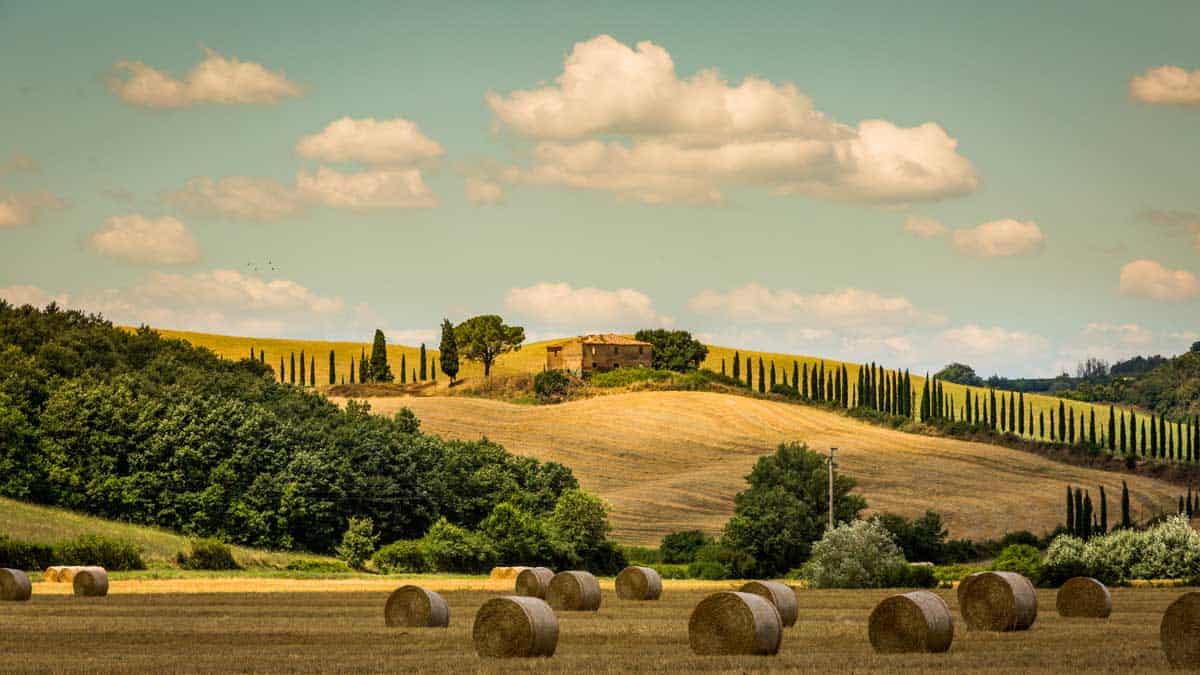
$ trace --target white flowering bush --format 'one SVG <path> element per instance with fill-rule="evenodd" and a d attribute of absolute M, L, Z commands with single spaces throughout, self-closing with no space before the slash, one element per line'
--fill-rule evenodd
<path fill-rule="evenodd" d="M 1122 584 L 1134 579 L 1195 579 L 1200 576 L 1200 534 L 1191 528 L 1185 516 L 1175 516 L 1145 531 L 1121 530 L 1086 541 L 1070 536 L 1059 536 L 1052 542 L 1046 554 L 1043 582 L 1054 585 L 1060 584 L 1070 577 L 1083 575 L 1095 577 L 1108 584 Z"/>
<path fill-rule="evenodd" d="M 827 531 L 820 541 L 813 545 L 809 559 L 802 569 L 802 576 L 813 588 L 875 588 L 883 586 L 884 582 L 906 566 L 905 557 L 887 529 L 874 520 L 858 520 Z"/>

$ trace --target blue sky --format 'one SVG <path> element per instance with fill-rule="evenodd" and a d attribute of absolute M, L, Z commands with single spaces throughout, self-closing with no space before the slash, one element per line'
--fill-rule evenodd
<path fill-rule="evenodd" d="M 0 3 L 0 165 L 0 295 L 14 302 L 58 301 L 101 311 L 122 322 L 246 334 L 365 339 L 377 324 L 401 341 L 431 340 L 441 318 L 496 311 L 525 326 L 532 337 L 666 324 L 687 328 L 721 344 L 869 360 L 926 370 L 960 359 L 986 373 L 1051 374 L 1085 357 L 1180 351 L 1200 337 L 1200 71 L 1197 3 L 964 6 L 960 3 L 690 4 L 687 9 L 642 3 L 354 4 L 292 3 L 171 8 L 149 3 Z"/>

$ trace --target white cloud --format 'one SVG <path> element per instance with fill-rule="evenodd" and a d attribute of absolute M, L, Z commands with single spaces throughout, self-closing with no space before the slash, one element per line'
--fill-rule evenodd
<path fill-rule="evenodd" d="M 1159 354 L 1168 356 L 1186 352 L 1192 343 L 1200 339 L 1200 331 L 1158 331 L 1133 323 L 1117 324 L 1101 322 L 1087 324 L 1075 339 L 1069 341 L 1060 349 L 1058 358 L 1054 365 L 1054 372 L 1074 372 L 1075 365 L 1089 358 L 1095 358 L 1114 363 L 1139 355 L 1154 355 Z"/>
<path fill-rule="evenodd" d="M 342 299 L 323 297 L 291 280 L 268 280 L 227 269 L 216 269 L 189 275 L 155 272 L 149 274 L 144 282 L 133 290 L 133 294 L 147 299 L 170 300 L 172 304 L 187 307 L 236 309 L 250 311 L 295 310 L 324 314 L 339 312 L 345 307 Z"/>
<path fill-rule="evenodd" d="M 503 187 L 497 183 L 479 178 L 472 177 L 468 177 L 465 184 L 466 194 L 469 200 L 473 203 L 482 205 L 487 204 L 499 204 L 505 202 L 505 193 Z"/>
<path fill-rule="evenodd" d="M 738 184 L 763 186 L 778 194 L 801 194 L 830 199 L 887 204 L 936 199 L 971 193 L 980 183 L 970 162 L 957 153 L 957 142 L 934 122 L 904 129 L 884 120 L 864 120 L 855 127 L 835 122 L 814 108 L 811 100 L 790 83 L 777 84 L 752 76 L 733 86 L 709 68 L 682 80 L 676 75 L 672 59 L 664 48 L 649 42 L 638 43 L 635 50 L 604 34 L 575 46 L 554 84 L 504 95 L 489 91 L 486 98 L 498 124 L 535 141 L 532 167 L 511 167 L 502 175 L 507 182 L 565 186 L 610 192 L 622 198 L 651 203 L 682 201 L 713 203 L 722 201 L 722 186 Z"/>
<path fill-rule="evenodd" d="M 1102 322 L 1088 323 L 1083 332 L 1083 337 L 1092 340 L 1098 340 L 1113 341 L 1123 345 L 1140 346 L 1151 344 L 1156 338 L 1154 331 L 1134 323 L 1117 324 Z"/>
<path fill-rule="evenodd" d="M 689 308 L 700 314 L 721 316 L 734 321 L 765 324 L 804 324 L 854 330 L 867 333 L 877 333 L 890 327 L 918 324 L 935 324 L 944 321 L 944 317 L 917 309 L 908 299 L 901 296 L 888 297 L 874 292 L 851 288 L 828 293 L 805 294 L 788 290 L 775 291 L 756 283 L 750 283 L 725 293 L 709 290 L 702 291 L 689 301 Z"/>
<path fill-rule="evenodd" d="M 633 289 L 602 290 L 593 287 L 575 288 L 565 283 L 552 283 L 542 282 L 529 287 L 510 289 L 505 298 L 505 306 L 509 310 L 549 324 L 579 326 L 585 326 L 599 330 L 614 330 L 619 328 L 668 326 L 673 324 L 673 319 L 660 315 L 654 308 L 652 300 L 645 294 Z"/>
<path fill-rule="evenodd" d="M 284 98 L 301 96 L 302 88 L 288 80 L 282 71 L 272 71 L 258 63 L 221 55 L 213 50 L 201 47 L 206 57 L 181 80 L 137 60 L 121 60 L 114 65 L 107 82 L 110 91 L 126 103 L 137 106 L 155 108 L 181 108 L 203 103 L 232 105 L 245 104 L 273 104 Z"/>
<path fill-rule="evenodd" d="M 1010 219 L 1004 219 L 984 223 L 972 228 L 961 228 L 953 231 L 952 238 L 955 249 L 965 255 L 982 258 L 1019 256 L 1037 253 L 1044 247 L 1045 237 L 1036 223 L 1032 221 L 1023 222 Z"/>
<path fill-rule="evenodd" d="M 428 349 L 437 349 L 438 345 L 439 331 L 424 329 L 383 329 L 389 343 L 413 346 L 421 344 L 425 344 Z"/>
<path fill-rule="evenodd" d="M 46 211 L 66 209 L 67 203 L 63 199 L 47 191 L 41 191 L 19 193 L 6 195 L 0 191 L 0 228 L 12 228 L 36 223 Z"/>
<path fill-rule="evenodd" d="M 936 219 L 928 217 L 916 216 L 910 216 L 904 220 L 903 228 L 904 232 L 920 238 L 932 238 L 944 235 L 947 231 L 946 227 L 943 223 Z"/>
<path fill-rule="evenodd" d="M 261 222 L 278 221 L 297 214 L 303 210 L 294 190 L 272 179 L 241 176 L 230 176 L 215 180 L 209 177 L 192 178 L 180 189 L 163 194 L 163 201 L 190 215 L 201 217 L 217 216 Z"/>
<path fill-rule="evenodd" d="M 1125 294 L 1150 298 L 1158 300 L 1184 300 L 1200 296 L 1200 280 L 1193 274 L 1185 270 L 1170 270 L 1155 260 L 1141 259 L 1126 264 L 1120 271 L 1120 291 Z"/>
<path fill-rule="evenodd" d="M 1130 93 L 1134 99 L 1153 104 L 1180 105 L 1200 105 L 1200 70 L 1190 72 L 1179 66 L 1166 65 L 1148 69 L 1144 74 L 1135 76 L 1130 81 Z"/>
<path fill-rule="evenodd" d="M 12 285 L 10 286 L 0 287 L 0 299 L 4 299 L 14 306 L 30 305 L 36 307 L 44 307 L 52 302 L 62 305 L 67 305 L 70 297 L 66 294 L 54 295 L 38 287 L 30 285 Z"/>
<path fill-rule="evenodd" d="M 938 337 L 947 363 L 962 358 L 1003 356 L 1010 362 L 1042 355 L 1049 346 L 1049 342 L 1043 337 L 1033 333 L 1009 330 L 999 327 L 981 327 L 975 323 L 942 331 Z"/>
<path fill-rule="evenodd" d="M 172 217 L 148 218 L 139 214 L 109 217 L 102 226 L 90 235 L 87 240 L 90 247 L 102 255 L 116 259 L 139 264 L 173 265 L 194 263 L 200 259 L 200 248 L 195 238 L 183 223 Z"/>
<path fill-rule="evenodd" d="M 349 173 L 344 173 L 322 166 L 313 173 L 301 170 L 297 176 L 297 191 L 304 200 L 332 207 L 359 210 L 387 208 L 407 209 L 416 208 L 432 208 L 439 202 L 431 189 L 426 185 L 419 170 L 413 169 L 380 169 Z"/>
<path fill-rule="evenodd" d="M 405 119 L 378 120 L 374 118 L 357 119 L 344 117 L 331 123 L 318 133 L 302 137 L 295 147 L 296 152 L 303 157 L 331 162 L 360 162 L 376 165 L 402 166 L 411 165 L 442 156 L 445 150 L 439 143 L 422 134 L 416 124 Z"/>

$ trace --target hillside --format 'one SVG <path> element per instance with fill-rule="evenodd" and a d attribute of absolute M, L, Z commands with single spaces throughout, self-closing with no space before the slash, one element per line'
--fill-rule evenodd
<path fill-rule="evenodd" d="M 373 411 L 386 414 L 407 406 L 421 419 L 423 431 L 464 439 L 488 438 L 519 454 L 570 465 L 583 486 L 598 493 L 613 505 L 614 537 L 626 543 L 654 544 L 667 532 L 695 527 L 716 533 L 732 511 L 733 495 L 744 488 L 744 477 L 758 456 L 772 451 L 783 440 L 803 440 L 818 451 L 837 446 L 840 466 L 857 480 L 872 509 L 914 516 L 931 507 L 942 513 L 953 537 L 989 538 L 1017 528 L 1045 532 L 1063 520 L 1063 495 L 1068 482 L 1096 491 L 1103 484 L 1109 494 L 1110 519 L 1117 510 L 1122 477 L 1129 481 L 1135 517 L 1147 518 L 1161 512 L 1173 512 L 1180 489 L 1165 482 L 1062 464 L 1030 453 L 989 445 L 897 432 L 820 409 L 746 397 L 699 392 L 646 392 L 607 396 L 549 406 L 522 406 L 491 400 L 456 397 L 415 397 L 372 400 Z"/>

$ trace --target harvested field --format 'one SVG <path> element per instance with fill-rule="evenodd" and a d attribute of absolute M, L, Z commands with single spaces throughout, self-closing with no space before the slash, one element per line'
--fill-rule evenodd
<path fill-rule="evenodd" d="M 1068 465 L 1025 452 L 991 445 L 898 432 L 811 407 L 705 392 L 644 392 L 612 395 L 548 406 L 515 405 L 492 400 L 457 397 L 414 397 L 371 400 L 374 411 L 387 415 L 408 406 L 420 417 L 423 430 L 455 438 L 474 439 L 486 436 L 516 453 L 561 462 L 572 468 L 582 485 L 613 504 L 614 537 L 625 543 L 657 545 L 664 533 L 695 528 L 716 534 L 732 512 L 733 496 L 745 487 L 744 477 L 759 456 L 772 452 L 781 441 L 802 440 L 819 451 L 837 445 L 841 469 L 854 477 L 872 509 L 914 517 L 931 508 L 941 513 L 952 537 L 987 539 L 1011 530 L 1049 531 L 1064 519 L 1063 494 L 1067 483 L 1083 486 L 1095 497 L 1102 483 L 1110 498 L 1110 514 L 1117 511 L 1122 478 L 1129 481 L 1135 519 L 1145 519 L 1162 512 L 1174 513 L 1180 488 L 1158 480 Z"/>
<path fill-rule="evenodd" d="M 8 604 L 0 644 L 6 669 L 56 671 L 345 671 L 436 672 L 755 671 L 769 669 L 834 672 L 1096 672 L 1131 673 L 1164 671 L 1168 664 L 1159 646 L 1158 624 L 1164 609 L 1184 591 L 1173 589 L 1113 589 L 1114 614 L 1104 625 L 1104 649 L 1096 649 L 1096 622 L 1045 614 L 1030 631 L 1007 634 L 957 631 L 949 654 L 875 655 L 867 639 L 867 619 L 876 604 L 896 591 L 800 591 L 800 621 L 785 631 L 778 657 L 704 657 L 693 655 L 688 644 L 687 619 L 697 603 L 714 589 L 735 586 L 738 582 L 695 584 L 666 581 L 661 602 L 622 601 L 613 594 L 611 580 L 603 580 L 604 598 L 599 612 L 559 614 L 560 637 L 553 659 L 479 660 L 472 647 L 471 626 L 477 608 L 508 590 L 445 590 L 438 585 L 461 585 L 459 581 L 424 578 L 416 582 L 444 593 L 453 618 L 448 629 L 388 629 L 379 618 L 380 607 L 398 581 L 383 578 L 369 590 L 316 591 L 330 582 L 282 580 L 293 593 L 226 592 L 234 585 L 220 580 L 189 580 L 194 589 L 222 592 L 179 592 L 178 581 L 114 582 L 112 593 L 102 602 L 87 602 L 65 595 L 42 592 L 53 584 L 36 584 L 32 601 Z M 938 592 L 949 604 L 960 621 L 952 590 Z M 1053 590 L 1039 591 L 1039 600 L 1048 606 L 1055 599 Z M 140 584 L 144 590 L 176 592 L 128 593 L 127 584 Z"/>

